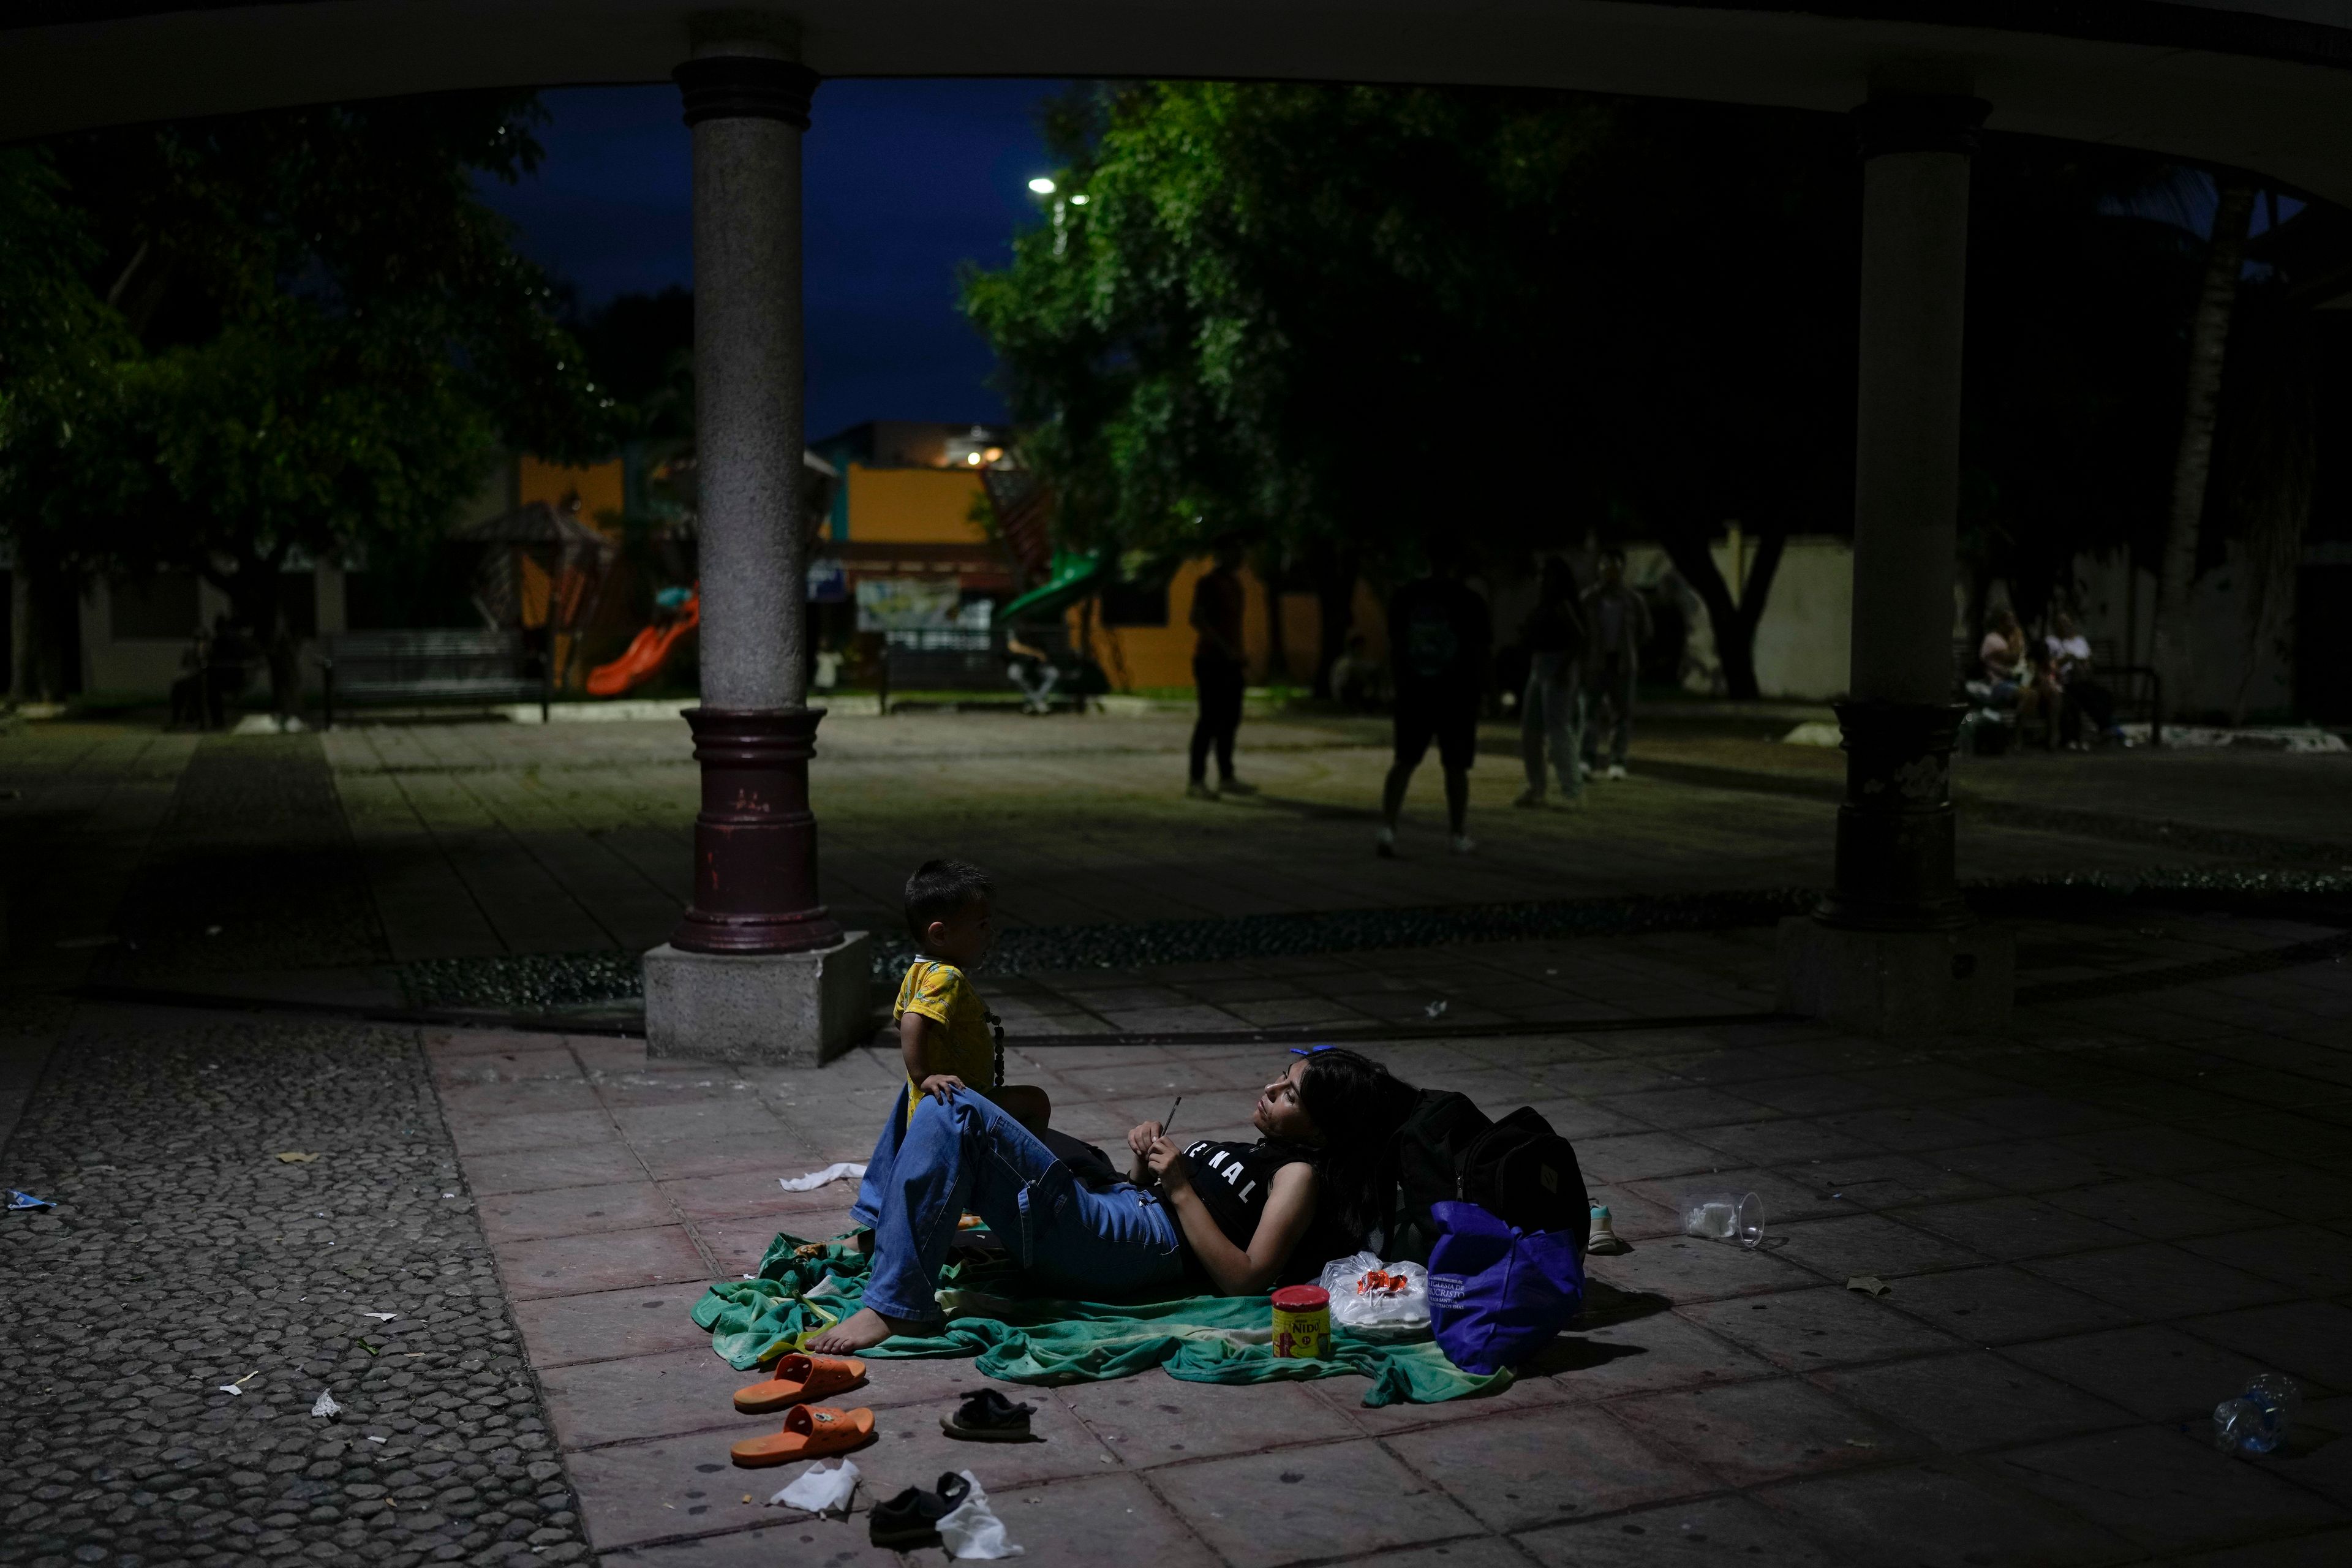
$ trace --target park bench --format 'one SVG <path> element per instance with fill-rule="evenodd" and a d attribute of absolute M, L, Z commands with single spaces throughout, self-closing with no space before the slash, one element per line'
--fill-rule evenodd
<path fill-rule="evenodd" d="M 544 722 L 551 694 L 550 662 L 529 632 L 496 629 L 425 629 L 344 633 L 321 638 L 319 658 L 323 679 L 323 722 L 331 730 L 338 706 L 487 705 L 538 700 Z"/>
<path fill-rule="evenodd" d="M 2161 745 L 2163 716 L 2161 679 L 2154 668 L 2117 664 L 2118 649 L 2113 638 L 2091 638 L 2093 666 L 2092 679 L 2114 695 L 2118 717 L 2128 713 L 2145 719 L 2150 726 L 2150 745 Z M 1956 698 L 1989 713 L 1990 683 L 1984 679 L 1978 640 L 1962 637 L 1953 639 L 1953 650 Z M 2004 725 L 2015 726 L 2015 713 L 2004 710 L 1996 715 Z"/>

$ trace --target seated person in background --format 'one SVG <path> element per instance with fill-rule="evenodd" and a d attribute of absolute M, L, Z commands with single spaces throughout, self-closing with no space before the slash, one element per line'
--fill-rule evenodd
<path fill-rule="evenodd" d="M 1352 632 L 1346 637 L 1343 653 L 1332 664 L 1329 675 L 1330 696 L 1336 700 L 1351 708 L 1368 708 L 1377 703 L 1381 696 L 1381 667 L 1369 657 L 1367 639 L 1361 632 Z"/>
<path fill-rule="evenodd" d="M 1050 696 L 1059 681 L 1061 673 L 1045 649 L 1024 640 L 1018 627 L 1008 627 L 1006 638 L 1007 677 L 1024 694 L 1024 710 L 1032 713 L 1048 712 Z"/>
<path fill-rule="evenodd" d="M 1979 651 L 1985 676 L 1990 686 L 1990 705 L 1997 709 L 2015 707 L 2021 725 L 2047 710 L 2055 719 L 2057 685 L 2042 662 L 2032 656 L 2028 640 L 2013 610 L 2005 606 L 1996 611 Z M 2045 725 L 2045 744 L 2055 747 L 2056 724 Z"/>
<path fill-rule="evenodd" d="M 2120 741 L 2121 733 L 2114 720 L 2115 699 L 2111 691 L 2094 679 L 2091 646 L 2070 614 L 2060 610 L 2053 617 L 2053 628 L 2045 640 L 2053 680 L 2063 694 L 2063 716 L 2069 743 L 2086 750 L 2088 744 L 2080 735 L 2082 717 L 2087 716 L 2099 734 Z"/>

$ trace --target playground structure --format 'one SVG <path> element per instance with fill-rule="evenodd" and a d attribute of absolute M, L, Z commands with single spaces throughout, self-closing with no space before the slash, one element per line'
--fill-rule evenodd
<path fill-rule="evenodd" d="M 699 593 L 689 593 L 670 620 L 655 622 L 641 628 L 619 658 L 591 669 L 584 684 L 588 695 L 598 698 L 616 698 L 647 682 L 659 672 L 678 643 L 698 630 L 700 619 Z"/>

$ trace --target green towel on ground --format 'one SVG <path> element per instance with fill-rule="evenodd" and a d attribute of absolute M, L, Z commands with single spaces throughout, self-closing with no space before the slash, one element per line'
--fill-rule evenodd
<path fill-rule="evenodd" d="M 1337 1327 L 1327 1359 L 1278 1358 L 1271 1352 L 1269 1298 L 1199 1296 L 1137 1303 L 1109 1304 L 1017 1297 L 1015 1270 L 999 1258 L 948 1265 L 942 1271 L 941 1304 L 951 1315 L 938 1336 L 893 1338 L 864 1353 L 879 1358 L 972 1356 L 982 1374 L 1015 1383 L 1051 1384 L 1109 1380 L 1160 1366 L 1182 1381 L 1237 1384 L 1360 1373 L 1370 1379 L 1362 1404 L 1430 1403 L 1500 1391 L 1513 1380 L 1508 1370 L 1482 1377 L 1456 1369 L 1432 1341 L 1374 1343 Z M 869 1265 L 850 1245 L 809 1243 L 780 1233 L 763 1258 L 756 1279 L 712 1284 L 692 1310 L 693 1321 L 713 1334 L 713 1350 L 740 1371 L 753 1370 L 859 1309 Z"/>

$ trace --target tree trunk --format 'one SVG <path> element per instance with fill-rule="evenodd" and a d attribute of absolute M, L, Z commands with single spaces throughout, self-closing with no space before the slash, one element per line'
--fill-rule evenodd
<path fill-rule="evenodd" d="M 1318 551 L 1313 563 L 1319 614 L 1318 648 L 1313 689 L 1316 696 L 1328 699 L 1331 696 L 1330 670 L 1343 652 L 1353 624 L 1353 605 L 1359 573 L 1359 558 L 1352 550 Z"/>
<path fill-rule="evenodd" d="M 1738 603 L 1734 603 L 1729 587 L 1714 561 L 1707 538 L 1702 533 L 1667 534 L 1664 544 L 1675 568 L 1699 595 L 1711 623 L 1729 698 L 1751 701 L 1759 696 L 1753 655 L 1753 637 L 1784 549 L 1786 530 L 1769 525 L 1756 536 L 1757 548 Z"/>
<path fill-rule="evenodd" d="M 1281 564 L 1279 552 L 1270 547 L 1261 554 L 1259 574 L 1265 593 L 1268 643 L 1268 666 L 1265 679 L 1268 685 L 1287 685 L 1290 676 L 1282 609 Z"/>
<path fill-rule="evenodd" d="M 2221 184 L 2200 300 L 2190 324 L 2181 430 L 2177 453 L 2171 503 L 2151 621 L 2151 654 L 2169 708 L 2179 712 L 2189 669 L 2185 607 L 2195 577 L 2224 358 L 2254 197 L 2252 186 L 2233 178 Z"/>

